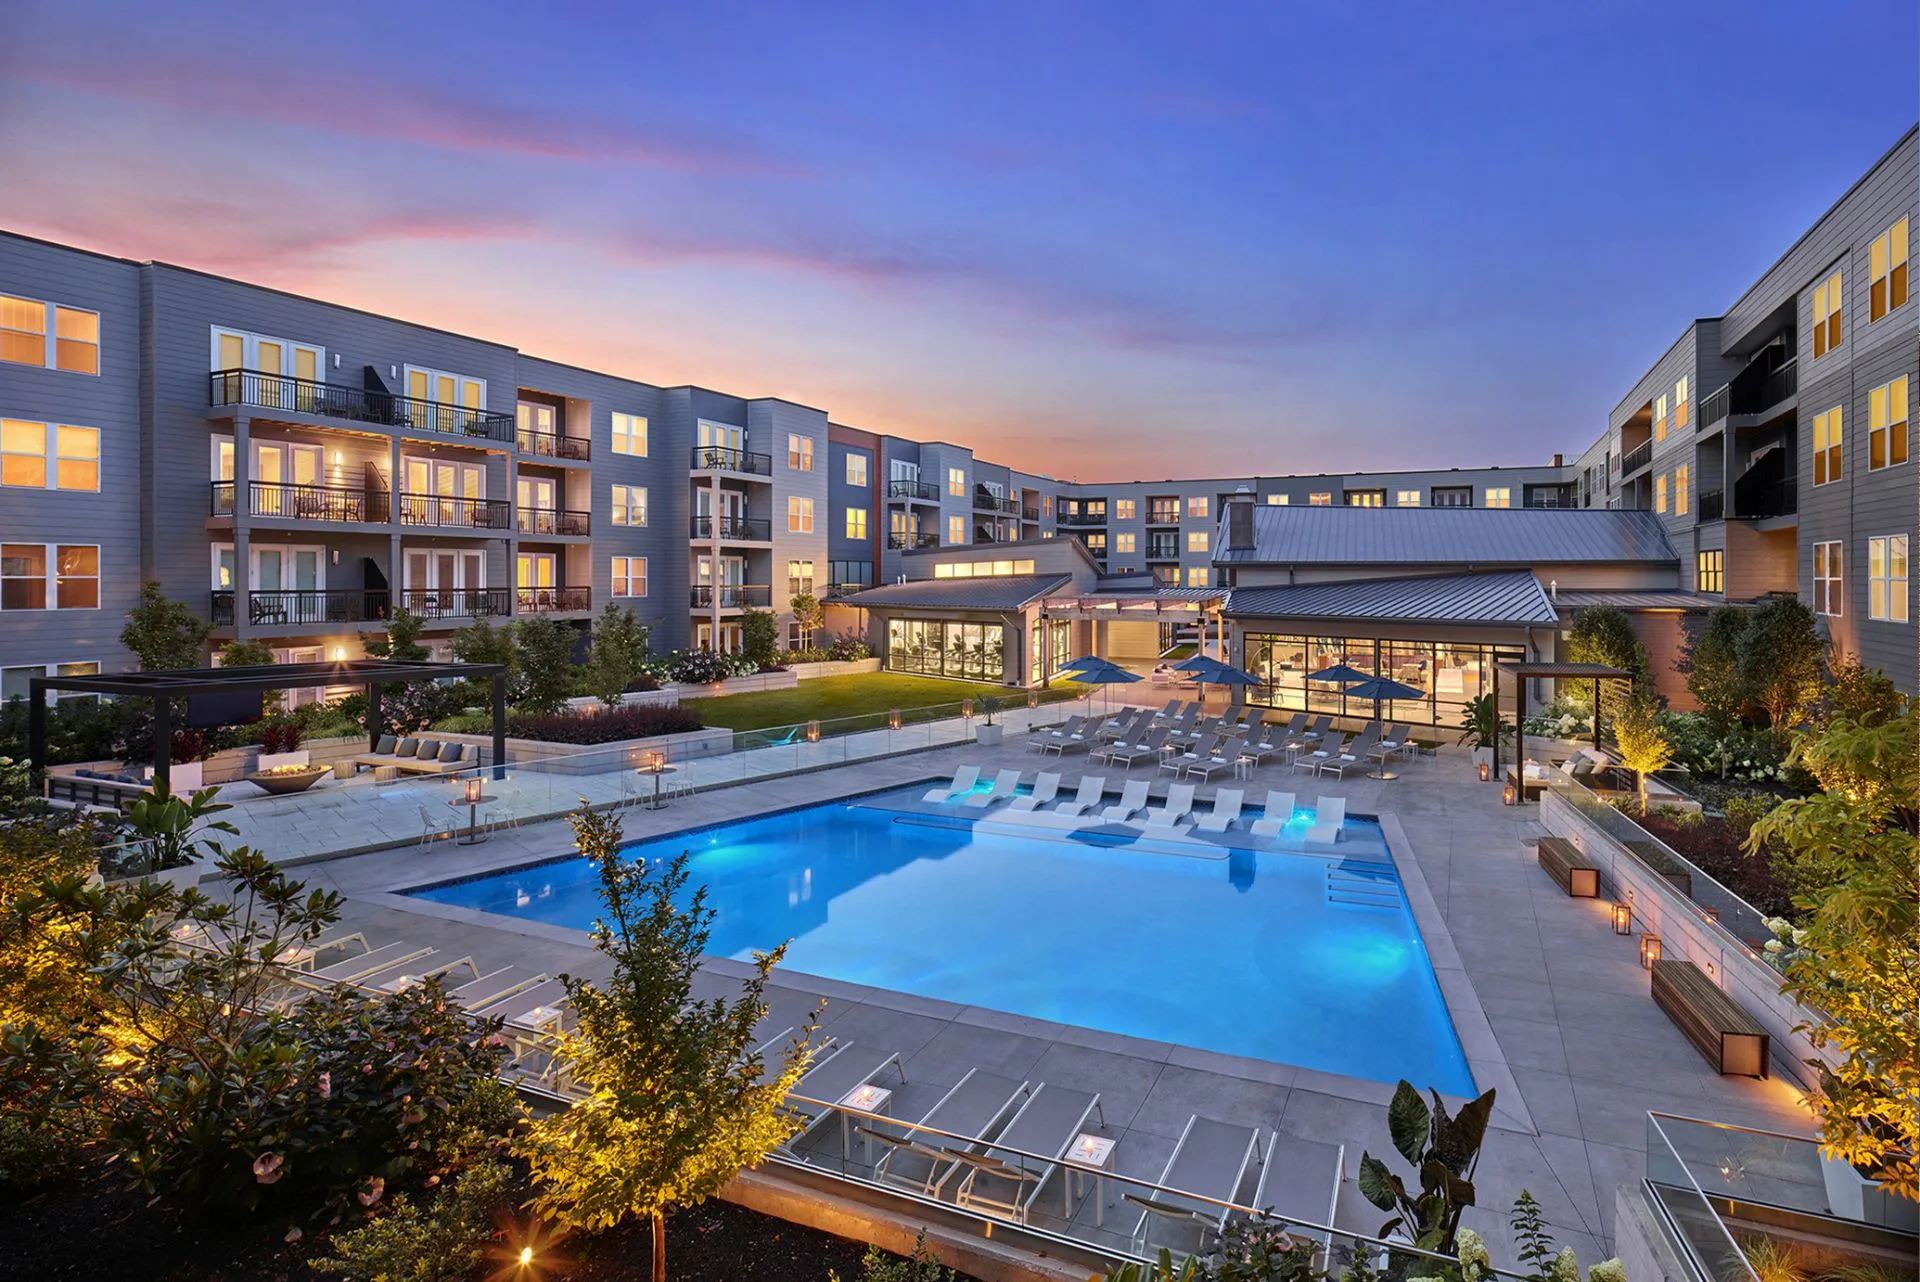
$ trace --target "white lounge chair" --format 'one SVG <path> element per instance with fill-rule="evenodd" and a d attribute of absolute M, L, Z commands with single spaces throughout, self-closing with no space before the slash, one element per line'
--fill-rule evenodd
<path fill-rule="evenodd" d="M 1306 836 L 1309 841 L 1331 843 L 1338 841 L 1346 816 L 1346 801 L 1344 797 L 1322 796 L 1316 803 L 1314 811 L 1314 823 L 1308 828 Z"/>
<path fill-rule="evenodd" d="M 1151 1195 L 1122 1194 L 1125 1199 L 1143 1209 L 1131 1240 L 1135 1254 L 1148 1254 L 1150 1245 L 1205 1254 L 1213 1238 L 1225 1225 L 1241 1183 L 1258 1153 L 1258 1129 L 1195 1116 L 1191 1116 Z"/>
<path fill-rule="evenodd" d="M 1295 794 L 1290 791 L 1269 790 L 1263 808 L 1264 816 L 1250 825 L 1250 831 L 1257 836 L 1277 836 L 1291 819 L 1295 806 Z"/>
<path fill-rule="evenodd" d="M 1087 815 L 1093 808 L 1101 803 L 1105 788 L 1105 776 L 1082 776 L 1076 796 L 1071 800 L 1053 806 L 1054 813 L 1071 816 Z"/>
<path fill-rule="evenodd" d="M 1021 773 L 1018 769 L 1004 769 L 998 772 L 989 790 L 985 792 L 969 792 L 963 799 L 963 804 L 975 808 L 987 808 L 995 802 L 1013 797 L 1017 789 Z"/>
<path fill-rule="evenodd" d="M 1197 819 L 1196 825 L 1199 830 L 1210 832 L 1224 832 L 1239 818 L 1244 798 L 1243 790 L 1237 789 L 1222 789 L 1215 793 L 1212 812 Z"/>
<path fill-rule="evenodd" d="M 971 792 L 978 781 L 980 770 L 979 766 L 962 766 L 957 768 L 953 779 L 948 787 L 931 789 L 924 795 L 923 800 L 936 803 L 943 803 Z"/>
<path fill-rule="evenodd" d="M 875 1179 L 936 1197 L 952 1175 L 963 1168 L 956 1151 L 994 1138 L 1029 1094 L 1029 1083 L 973 1067 L 921 1119 L 902 1134 L 861 1125 L 862 1133 L 889 1147 L 874 1169 Z M 961 1135 L 973 1144 L 954 1139 Z"/>
<path fill-rule="evenodd" d="M 1044 1084 L 1037 1085 L 998 1139 L 984 1149 L 955 1150 L 950 1144 L 947 1150 L 968 1169 L 955 1191 L 955 1204 L 964 1208 L 991 1210 L 1023 1224 L 1050 1176 L 1058 1169 L 1070 1146 L 1088 1129 L 1088 1120 L 1097 1115 L 1104 1128 L 1104 1113 L 1098 1094 Z"/>
<path fill-rule="evenodd" d="M 1023 812 L 1036 810 L 1054 801 L 1057 796 L 1061 777 L 1058 772 L 1043 772 L 1037 775 L 1035 783 L 1030 793 L 1013 797 L 1009 803 L 1008 810 Z"/>
<path fill-rule="evenodd" d="M 509 965 L 484 975 L 449 992 L 448 996 L 464 1008 L 475 1009 L 497 1002 L 547 981 L 549 977 L 544 973 L 529 972 L 520 967 Z"/>
<path fill-rule="evenodd" d="M 1177 783 L 1170 786 L 1166 805 L 1149 809 L 1146 813 L 1146 826 L 1150 829 L 1171 829 L 1176 827 L 1180 820 L 1191 816 L 1195 787 L 1187 783 Z"/>
<path fill-rule="evenodd" d="M 385 972 L 432 955 L 436 949 L 399 942 L 394 942 L 330 965 L 316 969 L 308 974 L 311 979 L 327 983 L 359 984 Z"/>
<path fill-rule="evenodd" d="M 406 967 L 395 973 L 369 981 L 364 985 L 380 992 L 399 993 L 411 990 L 430 978 L 443 978 L 455 970 L 465 968 L 469 981 L 476 981 L 480 978 L 477 966 L 469 955 L 450 961 L 420 968 Z"/>
<path fill-rule="evenodd" d="M 1127 822 L 1146 807 L 1149 799 L 1149 782 L 1144 780 L 1129 780 L 1124 786 L 1121 800 L 1116 804 L 1108 806 L 1101 812 L 1103 821 L 1111 823 Z"/>

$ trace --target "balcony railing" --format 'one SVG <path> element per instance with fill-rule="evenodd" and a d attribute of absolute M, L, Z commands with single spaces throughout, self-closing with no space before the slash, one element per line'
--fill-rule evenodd
<path fill-rule="evenodd" d="M 410 493 L 400 495 L 400 520 L 402 525 L 470 528 L 477 529 L 507 529 L 510 521 L 508 504 L 503 500 L 495 500 Z"/>
<path fill-rule="evenodd" d="M 695 585 L 690 590 L 690 603 L 693 608 L 712 608 L 716 603 L 722 608 L 768 608 L 771 603 L 771 585 L 720 584 L 716 585 Z"/>
<path fill-rule="evenodd" d="M 385 523 L 388 519 L 388 496 L 384 491 L 327 486 L 261 482 L 249 482 L 249 511 L 252 516 L 341 523 L 366 522 Z M 231 516 L 235 514 L 235 481 L 216 481 L 211 483 L 211 511 L 213 516 Z"/>
<path fill-rule="evenodd" d="M 754 475 L 772 475 L 772 455 L 719 446 L 695 446 L 691 454 L 691 468 L 695 471 L 720 471 Z"/>
<path fill-rule="evenodd" d="M 1742 384 L 1737 379 L 1730 411 L 1739 414 L 1759 414 L 1797 395 L 1797 360 L 1789 360 L 1762 378 Z"/>
<path fill-rule="evenodd" d="M 583 611 L 591 608 L 590 588 L 566 587 L 532 588 L 519 588 L 517 594 L 518 608 L 521 613 L 543 613 Z"/>
<path fill-rule="evenodd" d="M 1704 398 L 1701 404 L 1700 423 L 1703 428 L 1727 417 L 1731 411 L 1732 396 L 1731 384 L 1725 384 Z"/>
<path fill-rule="evenodd" d="M 522 533 L 544 536 L 584 536 L 590 534 L 590 513 L 586 511 L 528 507 L 521 507 L 517 511 L 516 528 Z"/>
<path fill-rule="evenodd" d="M 1797 514 L 1797 478 L 1790 478 L 1759 484 L 1736 484 L 1734 518 L 1760 520 Z"/>
<path fill-rule="evenodd" d="M 1019 510 L 1019 505 L 1016 499 L 1000 496 L 987 489 L 976 487 L 974 499 L 974 508 L 979 511 L 1000 512 L 1015 512 Z"/>
<path fill-rule="evenodd" d="M 890 532 L 887 537 L 887 547 L 891 549 L 924 549 L 938 546 L 938 535 L 934 533 L 912 533 Z"/>
<path fill-rule="evenodd" d="M 1702 522 L 1722 520 L 1724 516 L 1724 490 L 1703 490 L 1698 495 L 1698 519 Z"/>
<path fill-rule="evenodd" d="M 1057 520 L 1059 525 L 1068 527 L 1091 526 L 1105 526 L 1108 522 L 1106 511 L 1102 510 L 1097 512 L 1074 512 L 1062 513 Z"/>
<path fill-rule="evenodd" d="M 495 617 L 509 614 L 511 597 L 510 590 L 503 588 L 428 588 L 404 590 L 400 595 L 405 608 L 413 614 L 429 619 Z"/>
<path fill-rule="evenodd" d="M 1649 440 L 1623 454 L 1621 460 L 1621 474 L 1623 478 L 1629 476 L 1651 463 L 1653 441 Z"/>
<path fill-rule="evenodd" d="M 517 443 L 522 452 L 538 456 L 572 460 L 587 460 L 590 456 L 590 443 L 587 439 L 560 434 L 533 430 L 520 430 L 517 434 Z"/>
<path fill-rule="evenodd" d="M 389 617 L 390 592 L 384 589 L 249 590 L 246 594 L 246 610 L 250 624 L 256 626 L 304 625 L 384 620 Z M 235 590 L 216 590 L 211 593 L 211 620 L 217 626 L 232 626 L 235 622 Z"/>
<path fill-rule="evenodd" d="M 888 499 L 901 499 L 932 502 L 937 502 L 939 498 L 939 488 L 935 483 L 915 480 L 896 479 L 889 481 L 887 495 Z"/>
<path fill-rule="evenodd" d="M 1155 506 L 1150 508 L 1146 520 L 1147 525 L 1178 525 L 1180 521 L 1180 514 L 1177 506 Z"/>
<path fill-rule="evenodd" d="M 691 538 L 707 540 L 717 537 L 722 540 L 757 542 L 771 540 L 771 523 L 768 519 L 722 516 L 716 520 L 713 516 L 698 515 L 691 519 Z"/>
<path fill-rule="evenodd" d="M 286 411 L 442 434 L 507 442 L 515 439 L 515 416 L 481 409 L 418 399 L 371 390 L 249 370 L 229 369 L 210 373 L 210 404 L 216 407 L 235 406 Z"/>
<path fill-rule="evenodd" d="M 1147 560 L 1177 560 L 1180 555 L 1178 541 L 1161 542 L 1157 541 L 1150 541 L 1147 547 L 1146 556 Z"/>
<path fill-rule="evenodd" d="M 1037 522 L 1040 518 L 1040 509 L 1037 507 L 1025 507 L 1022 511 L 1022 520 L 1028 522 Z"/>

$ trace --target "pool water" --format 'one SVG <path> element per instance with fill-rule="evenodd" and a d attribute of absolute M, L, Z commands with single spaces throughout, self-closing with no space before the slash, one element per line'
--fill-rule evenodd
<path fill-rule="evenodd" d="M 716 915 L 708 951 L 740 960 L 791 939 L 784 966 L 794 971 L 1121 1034 L 1384 1082 L 1400 1079 L 1465 1097 L 1475 1094 L 1469 1070 L 1377 823 L 1348 818 L 1338 859 L 1287 849 L 1253 851 L 1147 836 L 1115 826 L 1093 833 L 1026 833 L 947 807 L 920 806 L 921 788 L 791 811 L 629 845 L 629 856 L 659 859 L 690 853 L 690 885 L 706 885 Z M 591 863 L 575 857 L 408 893 L 437 902 L 585 930 L 601 912 Z M 1295 814 L 1288 835 L 1303 831 L 1311 815 Z"/>

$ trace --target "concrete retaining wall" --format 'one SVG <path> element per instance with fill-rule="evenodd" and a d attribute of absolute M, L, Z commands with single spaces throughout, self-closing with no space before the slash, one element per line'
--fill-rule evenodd
<path fill-rule="evenodd" d="M 559 774 L 593 774 L 631 767 L 645 752 L 662 752 L 669 762 L 731 753 L 734 732 L 726 729 L 704 729 L 690 732 L 593 744 L 558 743 L 509 737 L 506 741 L 508 762 L 522 769 Z M 491 735 L 440 734 L 439 739 L 480 746 L 483 762 L 491 745 Z"/>
<path fill-rule="evenodd" d="M 874 673 L 880 671 L 880 660 L 876 657 L 859 660 L 810 662 L 790 664 L 787 669 L 800 681 L 829 677 Z"/>

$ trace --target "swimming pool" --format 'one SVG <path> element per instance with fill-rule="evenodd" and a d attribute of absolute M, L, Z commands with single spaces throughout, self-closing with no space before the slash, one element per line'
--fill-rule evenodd
<path fill-rule="evenodd" d="M 919 800 L 924 787 L 781 813 L 632 844 L 627 854 L 655 859 L 690 852 L 690 885 L 706 884 L 716 914 L 709 951 L 742 960 L 791 938 L 785 969 L 1068 1024 L 1384 1082 L 1402 1078 L 1460 1096 L 1475 1095 L 1469 1070 L 1377 823 L 1349 817 L 1336 858 L 1289 850 L 1241 850 L 1145 836 L 1113 825 L 1093 832 L 1032 834 Z M 600 910 L 592 866 L 574 857 L 407 893 L 441 903 L 586 930 Z"/>

